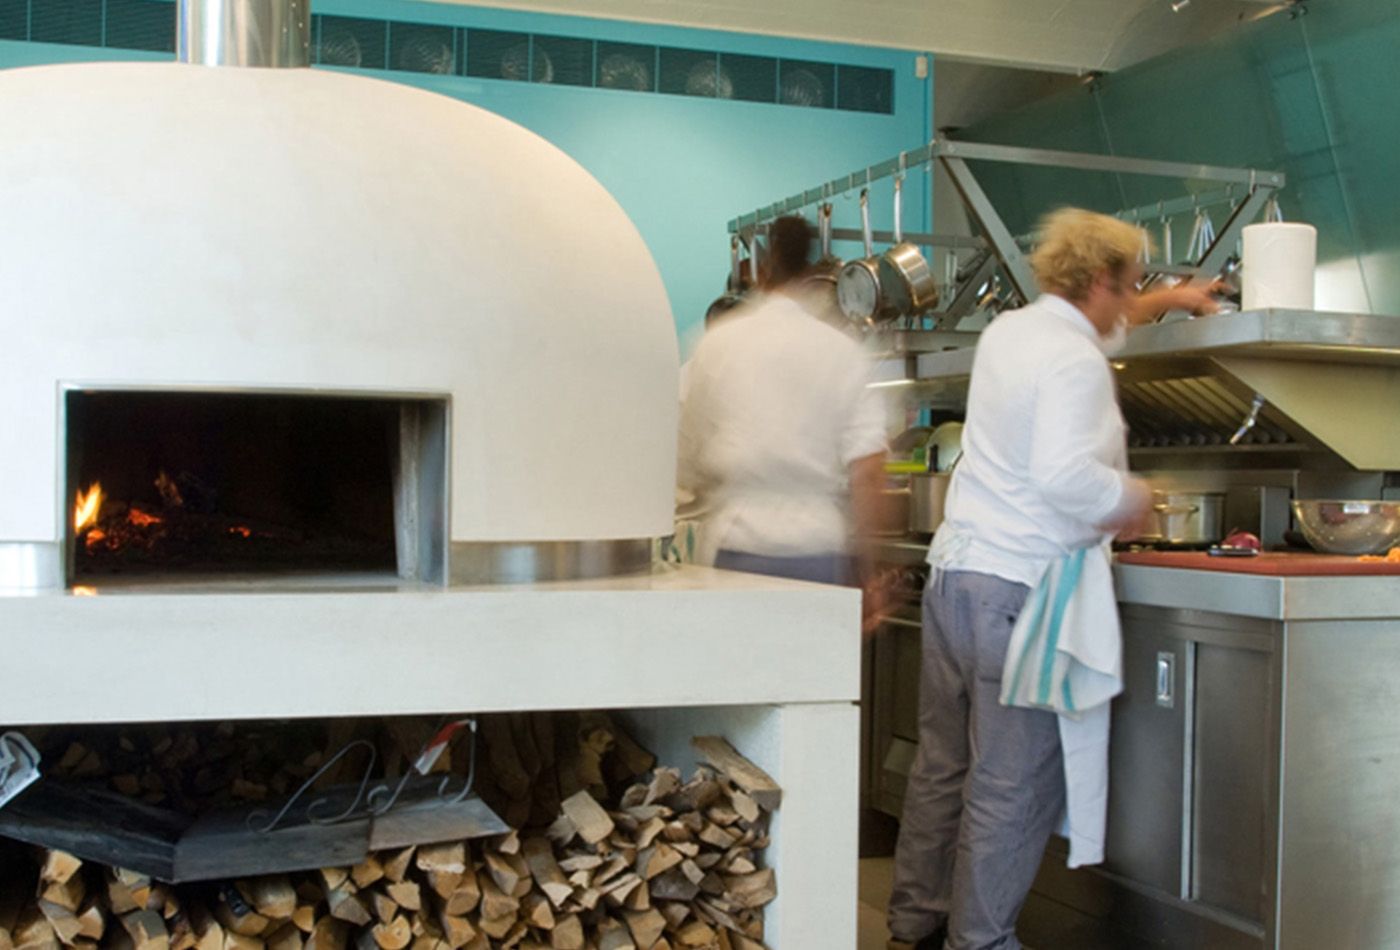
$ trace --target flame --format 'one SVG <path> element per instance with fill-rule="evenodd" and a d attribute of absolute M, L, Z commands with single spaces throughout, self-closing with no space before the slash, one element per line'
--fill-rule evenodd
<path fill-rule="evenodd" d="M 81 489 L 77 494 L 76 503 L 74 513 L 74 526 L 75 534 L 81 534 L 83 530 L 96 523 L 103 499 L 103 493 L 99 482 L 94 482 L 85 494 Z"/>
<path fill-rule="evenodd" d="M 240 536 L 245 539 L 250 538 L 252 533 L 251 529 L 245 526 L 233 526 L 228 529 L 228 533 Z"/>
<path fill-rule="evenodd" d="M 106 534 L 101 528 L 93 527 L 84 535 L 84 544 L 90 550 L 94 548 L 106 539 Z"/>
<path fill-rule="evenodd" d="M 153 525 L 162 523 L 163 519 L 159 516 L 153 515 L 136 508 L 133 508 L 128 511 L 127 519 L 130 524 L 137 527 L 147 527 Z"/>
<path fill-rule="evenodd" d="M 85 597 L 97 596 L 97 588 L 86 585 L 75 585 L 70 589 L 70 593 L 74 596 L 87 596 Z"/>

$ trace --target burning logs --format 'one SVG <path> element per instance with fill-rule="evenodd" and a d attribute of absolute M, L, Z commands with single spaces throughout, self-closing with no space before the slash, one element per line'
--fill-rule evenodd
<path fill-rule="evenodd" d="M 660 767 L 601 713 L 562 720 L 569 742 L 543 741 L 558 734 L 529 717 L 499 719 L 497 732 L 531 737 L 533 753 L 498 735 L 487 756 L 504 761 L 485 771 L 506 809 L 535 813 L 541 801 L 558 799 L 550 818 L 497 837 L 377 851 L 356 865 L 175 886 L 127 870 L 88 863 L 62 851 L 0 850 L 0 950 L 55 950 L 113 945 L 128 950 L 671 950 L 758 950 L 763 947 L 763 908 L 777 896 L 774 872 L 762 866 L 770 813 L 781 796 L 771 779 L 718 738 L 696 739 L 703 765 L 686 781 L 677 769 Z M 612 795 L 608 778 L 645 764 L 650 771 Z M 411 748 L 421 731 L 406 721 L 393 728 Z M 84 750 L 68 770 L 99 772 Z"/>

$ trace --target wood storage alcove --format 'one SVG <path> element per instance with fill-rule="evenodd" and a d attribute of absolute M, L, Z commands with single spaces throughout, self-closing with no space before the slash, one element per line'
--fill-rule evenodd
<path fill-rule="evenodd" d="M 765 947 L 765 907 L 777 897 L 777 876 L 769 861 L 771 822 L 783 796 L 774 780 L 720 735 L 685 735 L 686 710 L 651 713 L 561 712 L 303 721 L 32 727 L 24 730 L 41 752 L 43 777 L 0 813 L 0 950 L 52 950 L 113 945 L 148 950 L 469 950 L 595 950 L 709 948 L 749 950 Z M 294 816 L 330 788 L 355 787 L 363 776 L 392 789 L 405 777 L 455 791 L 469 784 L 485 805 L 470 818 L 471 840 L 451 839 L 399 822 L 390 848 L 378 829 L 352 819 L 316 831 L 318 853 L 350 855 L 344 860 L 310 867 L 294 848 L 253 849 L 235 859 L 250 873 L 173 883 L 147 868 L 122 866 L 130 829 L 111 830 L 112 810 L 101 805 L 116 798 L 181 816 L 239 815 L 236 843 L 249 840 L 289 801 Z M 685 770 L 659 763 L 644 741 L 690 765 Z M 717 726 L 738 713 L 698 711 L 699 722 Z M 151 860 L 139 846 L 127 864 Z"/>

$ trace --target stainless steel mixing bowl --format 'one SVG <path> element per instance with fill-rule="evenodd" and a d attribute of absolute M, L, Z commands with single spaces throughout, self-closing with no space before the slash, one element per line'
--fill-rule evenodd
<path fill-rule="evenodd" d="M 1383 554 L 1393 547 L 1400 546 L 1400 502 L 1359 500 L 1304 500 L 1292 502 L 1295 523 L 1312 546 L 1319 551 L 1350 555 Z"/>

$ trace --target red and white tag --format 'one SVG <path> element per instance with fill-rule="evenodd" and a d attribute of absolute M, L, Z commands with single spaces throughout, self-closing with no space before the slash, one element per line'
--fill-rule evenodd
<path fill-rule="evenodd" d="M 474 719 L 461 719 L 447 724 L 427 743 L 414 764 L 414 769 L 423 775 L 427 775 L 439 759 L 451 740 L 460 730 L 469 726 L 474 728 Z"/>

